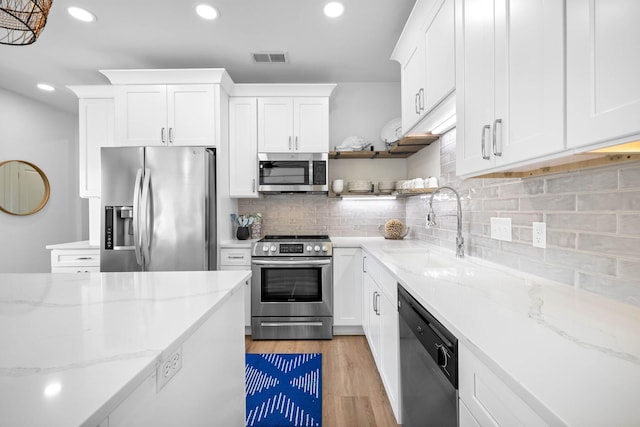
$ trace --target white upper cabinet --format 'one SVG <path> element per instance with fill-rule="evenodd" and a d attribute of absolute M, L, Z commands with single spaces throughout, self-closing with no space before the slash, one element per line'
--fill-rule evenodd
<path fill-rule="evenodd" d="M 403 132 L 413 127 L 422 116 L 424 109 L 424 91 L 425 69 L 424 39 L 419 37 L 409 54 L 407 58 L 401 65 L 401 106 L 402 126 Z"/>
<path fill-rule="evenodd" d="M 257 156 L 257 97 L 230 97 L 229 102 L 229 173 L 230 197 L 245 198 L 253 198 L 258 197 L 257 186 L 257 175 L 258 171 Z"/>
<path fill-rule="evenodd" d="M 636 0 L 567 0 L 567 143 L 570 148 L 610 141 L 615 142 L 625 142 L 631 139 L 638 139 L 640 131 L 640 79 L 637 74 L 640 67 L 640 27 L 637 22 L 640 15 L 640 3 Z"/>
<path fill-rule="evenodd" d="M 455 38 L 454 15 L 454 0 L 418 0 L 407 23 L 392 55 L 392 59 L 398 61 L 401 67 L 401 108 L 403 133 L 407 133 L 455 90 Z"/>
<path fill-rule="evenodd" d="M 455 90 L 455 47 L 454 0 L 444 0 L 425 33 L 425 69 L 424 110 L 429 111 L 437 104 Z"/>
<path fill-rule="evenodd" d="M 564 150 L 564 0 L 455 0 L 456 44 L 457 160 L 456 166 L 458 175 L 467 175 L 500 168 Z"/>
<path fill-rule="evenodd" d="M 293 152 L 310 153 L 329 152 L 329 102 L 328 97 L 258 97 L 258 151 L 268 153 L 282 153 Z"/>
<path fill-rule="evenodd" d="M 118 145 L 127 146 L 179 145 L 216 146 L 215 105 L 215 88 L 214 84 L 144 85 L 126 85 L 116 86 L 116 131 Z"/>
<path fill-rule="evenodd" d="M 101 172 L 100 151 L 102 147 L 115 146 L 115 121 L 114 91 L 112 86 L 71 86 L 69 87 L 79 98 L 79 196 L 85 198 L 100 197 L 101 187 Z"/>

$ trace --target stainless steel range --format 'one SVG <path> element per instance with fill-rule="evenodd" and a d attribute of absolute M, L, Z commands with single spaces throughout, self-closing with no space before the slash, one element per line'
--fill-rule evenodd
<path fill-rule="evenodd" d="M 332 260 L 332 243 L 327 235 L 268 236 L 255 243 L 252 250 L 252 282 L 251 291 L 252 339 L 331 339 L 333 319 Z"/>

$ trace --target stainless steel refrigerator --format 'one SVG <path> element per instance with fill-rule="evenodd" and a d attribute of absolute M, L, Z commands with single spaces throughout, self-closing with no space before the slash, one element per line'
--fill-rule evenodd
<path fill-rule="evenodd" d="M 215 270 L 217 254 L 216 233 L 216 212 L 215 149 L 203 147 L 106 147 L 101 149 L 101 248 L 100 271 L 156 271 Z"/>

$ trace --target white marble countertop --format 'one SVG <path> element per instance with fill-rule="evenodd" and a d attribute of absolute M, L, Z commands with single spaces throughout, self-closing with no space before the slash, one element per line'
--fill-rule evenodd
<path fill-rule="evenodd" d="M 156 366 L 183 342 L 234 292 L 242 291 L 242 285 L 251 276 L 249 271 L 206 271 L 198 272 L 97 273 L 51 274 L 0 274 L 0 420 L 1 426 L 60 426 L 97 425 L 137 386 L 155 372 Z"/>
<path fill-rule="evenodd" d="M 91 244 L 89 240 L 83 241 L 71 242 L 56 244 L 52 244 L 45 246 L 46 249 L 55 250 L 55 249 L 72 250 L 98 249 L 100 249 L 100 246 L 96 244 Z"/>
<path fill-rule="evenodd" d="M 248 239 L 246 240 L 225 240 L 221 241 L 219 247 L 222 249 L 250 249 L 253 243 L 259 240 L 257 239 Z"/>
<path fill-rule="evenodd" d="M 453 254 L 419 241 L 392 241 L 381 238 L 339 238 L 332 238 L 335 247 L 352 247 L 358 244 L 387 267 L 400 283 L 484 362 L 488 365 L 531 406 L 553 424 L 565 424 L 573 426 L 640 426 L 640 309 L 578 289 L 498 266 L 476 258 L 456 259 Z"/>

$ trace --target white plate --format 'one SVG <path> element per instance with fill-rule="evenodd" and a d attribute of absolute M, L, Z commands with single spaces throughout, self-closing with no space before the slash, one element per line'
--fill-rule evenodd
<path fill-rule="evenodd" d="M 382 140 L 388 143 L 391 143 L 399 140 L 402 133 L 402 123 L 401 118 L 397 118 L 390 121 L 382 128 L 380 136 Z"/>

